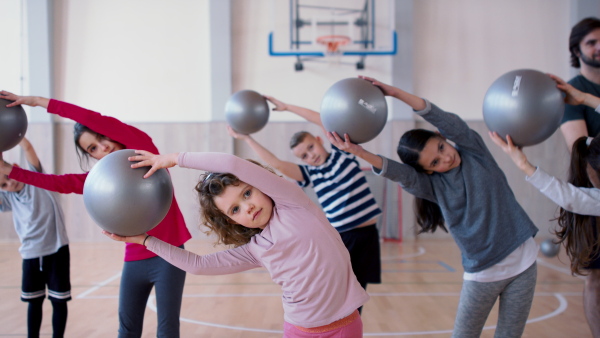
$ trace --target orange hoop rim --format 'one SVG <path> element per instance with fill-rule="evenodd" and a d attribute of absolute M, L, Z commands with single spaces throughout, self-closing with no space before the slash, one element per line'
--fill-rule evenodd
<path fill-rule="evenodd" d="M 328 53 L 334 53 L 338 52 L 339 47 L 346 45 L 351 41 L 350 37 L 343 35 L 327 35 L 321 36 L 316 38 L 316 42 L 320 44 L 325 45 Z"/>

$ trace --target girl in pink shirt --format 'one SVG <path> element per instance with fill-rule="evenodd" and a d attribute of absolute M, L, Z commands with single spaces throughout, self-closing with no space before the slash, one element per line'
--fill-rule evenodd
<path fill-rule="evenodd" d="M 196 187 L 200 199 L 202 216 L 205 224 L 220 237 L 218 242 L 235 248 L 203 256 L 197 255 L 164 242 L 150 234 L 126 237 L 105 233 L 115 240 L 145 245 L 150 250 L 174 265 L 193 274 L 212 275 L 229 274 L 260 267 L 267 268 L 273 281 L 281 286 L 283 291 L 282 299 L 284 312 L 284 337 L 362 337 L 362 323 L 357 309 L 370 298 L 358 282 L 352 270 L 349 254 L 336 230 L 330 224 L 321 209 L 295 184 L 254 163 L 224 153 L 187 153 L 163 155 L 154 155 L 146 151 L 136 151 L 141 155 L 130 157 L 131 161 L 140 161 L 131 167 L 151 166 L 146 178 L 159 169 L 178 166 L 208 171 Z"/>
<path fill-rule="evenodd" d="M 136 244 L 127 244 L 125 248 L 125 261 L 121 277 L 119 301 L 119 337 L 141 337 L 144 313 L 148 298 L 153 287 L 155 288 L 158 312 L 158 336 L 179 337 L 179 317 L 185 277 L 185 272 L 172 266 L 152 252 L 148 251 L 144 246 Z M 123 149 L 142 149 L 157 153 L 158 151 L 151 138 L 141 130 L 110 117 L 67 103 L 42 97 L 20 96 L 1 90 L 0 98 L 14 101 L 10 106 L 21 104 L 34 107 L 39 106 L 46 108 L 48 112 L 76 121 L 74 129 L 74 139 L 80 160 L 87 160 L 91 157 L 98 160 L 115 151 Z M 20 168 L 0 164 L 0 173 L 7 175 L 12 179 L 44 189 L 61 193 L 83 193 L 83 187 L 88 173 L 57 175 L 44 174 L 30 171 Z M 148 233 L 175 246 L 181 246 L 191 237 L 174 196 L 172 204 L 164 219 Z"/>

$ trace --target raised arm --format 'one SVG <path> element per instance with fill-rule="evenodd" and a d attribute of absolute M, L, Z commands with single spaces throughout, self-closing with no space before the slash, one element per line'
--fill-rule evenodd
<path fill-rule="evenodd" d="M 139 129 L 124 123 L 115 118 L 98 113 L 69 103 L 36 96 L 19 96 L 6 91 L 0 91 L 0 98 L 15 101 L 6 106 L 9 107 L 21 104 L 34 107 L 38 106 L 46 108 L 49 113 L 55 114 L 82 124 L 96 132 L 124 145 L 128 148 L 133 149 L 144 149 L 156 153 L 158 152 L 150 137 Z"/>
<path fill-rule="evenodd" d="M 42 170 L 40 161 L 35 150 L 27 138 L 24 137 L 20 143 L 19 144 L 22 149 L 23 149 L 27 162 L 31 164 L 34 168 L 35 167 L 38 172 L 41 172 Z"/>
<path fill-rule="evenodd" d="M 48 107 L 48 112 L 78 122 L 96 132 L 124 145 L 127 149 L 141 149 L 149 151 L 153 153 L 159 153 L 157 149 L 148 135 L 142 131 L 111 116 L 106 116 L 94 111 L 69 103 L 56 100 L 50 100 Z"/>
<path fill-rule="evenodd" d="M 496 132 L 489 132 L 492 141 L 500 147 L 503 151 L 509 155 L 518 168 L 527 175 L 526 180 L 539 190 L 543 194 L 565 210 L 578 214 L 587 215 L 600 216 L 600 189 L 592 188 L 581 188 L 560 180 L 547 174 L 543 170 L 532 165 L 527 159 L 521 148 L 514 145 L 508 134 L 506 143 Z"/>
<path fill-rule="evenodd" d="M 297 181 L 302 181 L 303 177 L 302 173 L 298 165 L 292 162 L 281 160 L 271 152 L 255 140 L 249 135 L 245 135 L 237 133 L 229 126 L 227 126 L 228 133 L 234 138 L 242 140 L 248 144 L 259 157 L 265 162 L 286 176 Z"/>
<path fill-rule="evenodd" d="M 50 99 L 36 96 L 19 96 L 10 92 L 2 90 L 0 93 L 0 98 L 8 100 L 13 102 L 7 105 L 7 107 L 12 107 L 18 105 L 25 105 L 33 107 L 39 106 L 47 109 L 49 104 Z"/>
<path fill-rule="evenodd" d="M 428 175 L 421 173 L 417 173 L 416 170 L 408 165 L 396 162 L 372 153 L 366 150 L 361 146 L 351 142 L 347 133 L 343 141 L 337 133 L 328 132 L 327 136 L 330 142 L 341 150 L 351 153 L 372 165 L 373 172 L 386 178 L 398 183 L 410 193 L 418 197 L 427 199 L 434 200 L 433 190 L 430 182 L 427 177 Z"/>
<path fill-rule="evenodd" d="M 541 168 L 538 168 L 531 176 L 526 178 L 526 180 L 557 205 L 570 212 L 582 215 L 600 216 L 600 189 L 592 188 L 577 187 L 570 183 L 563 181 L 544 172 Z"/>
<path fill-rule="evenodd" d="M 8 176 L 11 174 L 13 167 L 12 165 L 4 161 L 3 158 L 1 151 L 0 154 L 0 174 Z"/>
<path fill-rule="evenodd" d="M 41 164 L 35 150 L 27 139 L 23 138 L 20 145 L 24 151 L 27 161 L 35 167 L 37 171 L 33 171 L 14 166 L 3 161 L 0 152 L 0 174 L 6 175 L 10 178 L 20 182 L 38 187 L 47 190 L 67 194 L 71 193 L 82 194 L 87 173 L 83 174 L 73 174 L 57 175 L 41 173 Z"/>
<path fill-rule="evenodd" d="M 54 191 L 60 193 L 67 194 L 71 193 L 82 194 L 87 173 L 83 174 L 67 174 L 61 175 L 45 174 L 27 170 L 17 167 L 13 167 L 9 174 L 9 178 L 31 185 L 47 190 Z M 4 169 L 0 168 L 1 173 Z"/>
<path fill-rule="evenodd" d="M 530 163 L 520 147 L 515 146 L 510 135 L 507 135 L 507 139 L 506 143 L 496 132 L 489 132 L 490 137 L 494 143 L 500 147 L 505 153 L 509 155 L 511 159 L 520 170 L 524 172 L 527 176 L 531 177 L 534 173 L 537 168 Z"/>
<path fill-rule="evenodd" d="M 327 137 L 330 142 L 339 149 L 355 155 L 356 156 L 364 160 L 370 164 L 375 168 L 381 170 L 383 166 L 383 161 L 381 157 L 366 150 L 361 146 L 357 144 L 352 143 L 349 137 L 346 133 L 343 140 L 336 132 L 327 132 Z"/>
<path fill-rule="evenodd" d="M 272 109 L 275 111 L 288 111 L 300 116 L 308 121 L 317 125 L 324 129 L 322 123 L 321 118 L 319 113 L 313 110 L 306 108 L 294 105 L 287 104 L 279 100 L 278 100 L 271 96 L 264 96 L 269 101 L 276 106 Z"/>
<path fill-rule="evenodd" d="M 358 77 L 370 82 L 381 89 L 384 95 L 393 97 L 403 102 L 412 108 L 413 110 L 418 111 L 422 110 L 426 108 L 426 104 L 424 99 L 393 86 L 385 84 L 373 78 L 364 76 L 360 76 Z"/>

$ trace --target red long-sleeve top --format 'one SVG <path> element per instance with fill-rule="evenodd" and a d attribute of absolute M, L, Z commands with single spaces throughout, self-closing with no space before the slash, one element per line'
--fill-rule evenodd
<path fill-rule="evenodd" d="M 78 106 L 55 100 L 50 100 L 47 111 L 83 124 L 94 131 L 124 145 L 127 149 L 145 150 L 158 155 L 158 150 L 148 135 L 142 131 L 118 120 Z M 37 173 L 14 166 L 9 177 L 18 181 L 48 190 L 66 194 L 70 193 L 83 194 L 83 189 L 88 173 L 56 175 Z M 154 228 L 147 233 L 175 246 L 180 246 L 190 239 L 191 235 L 185 224 L 183 216 L 174 195 L 172 204 L 165 218 Z M 146 249 L 144 245 L 126 243 L 124 261 L 133 261 L 156 257 L 154 253 Z"/>

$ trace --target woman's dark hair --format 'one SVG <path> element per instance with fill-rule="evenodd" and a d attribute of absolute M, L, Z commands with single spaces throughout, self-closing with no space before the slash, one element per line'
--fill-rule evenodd
<path fill-rule="evenodd" d="M 261 232 L 261 228 L 248 228 L 236 223 L 229 217 L 221 212 L 214 202 L 214 198 L 222 194 L 228 186 L 238 186 L 243 182 L 236 176 L 229 173 L 205 173 L 200 178 L 200 180 L 194 189 L 198 192 L 201 212 L 202 223 L 210 229 L 205 234 L 215 233 L 217 236 L 217 240 L 216 244 L 232 245 L 236 247 L 243 245 L 249 242 L 253 236 Z M 247 160 L 258 165 L 275 174 L 275 171 L 253 160 Z"/>
<path fill-rule="evenodd" d="M 584 37 L 596 29 L 600 28 L 600 19 L 592 17 L 587 18 L 583 19 L 574 26 L 571 31 L 569 39 L 569 46 L 571 66 L 575 68 L 580 68 L 580 62 L 578 54 L 580 54 L 580 44 Z"/>
<path fill-rule="evenodd" d="M 582 269 L 589 265 L 590 261 L 598 256 L 600 247 L 597 238 L 597 230 L 596 217 L 587 215 L 576 214 L 561 208 L 559 210 L 558 225 L 559 227 L 555 233 L 559 239 L 558 243 L 562 243 L 571 262 L 571 273 L 582 275 L 588 274 Z M 600 153 L 600 140 L 597 136 L 588 147 L 586 141 L 588 137 L 580 137 L 574 142 L 572 150 L 568 178 L 568 182 L 578 187 L 584 187 L 588 188 L 593 187 L 587 171 L 588 162 L 597 173 Z"/>
<path fill-rule="evenodd" d="M 402 162 L 413 167 L 419 172 L 424 172 L 423 168 L 418 162 L 421 152 L 429 140 L 433 137 L 440 138 L 438 134 L 432 131 L 423 129 L 413 129 L 404 133 L 399 142 L 397 149 L 398 155 Z M 441 210 L 438 204 L 428 200 L 420 198 L 415 198 L 415 211 L 417 218 L 417 223 L 421 228 L 419 233 L 428 232 L 435 232 L 437 227 L 441 227 L 445 232 L 448 232 L 445 223 Z"/>
<path fill-rule="evenodd" d="M 97 137 L 101 137 L 101 135 L 92 130 L 86 126 L 80 123 L 75 123 L 73 131 L 74 140 L 76 151 L 80 166 L 83 171 L 87 171 L 89 168 L 89 159 L 90 157 L 86 150 L 82 148 L 80 144 L 79 145 L 79 140 L 81 136 L 84 132 L 88 132 Z M 85 161 L 85 166 L 83 165 Z"/>
<path fill-rule="evenodd" d="M 93 135 L 99 140 L 105 139 L 109 139 L 109 138 L 92 130 L 88 127 L 80 123 L 75 123 L 73 131 L 74 140 L 77 156 L 79 161 L 80 167 L 83 171 L 88 171 L 90 167 L 90 156 L 88 152 L 80 146 L 79 140 L 81 136 L 85 131 Z"/>

